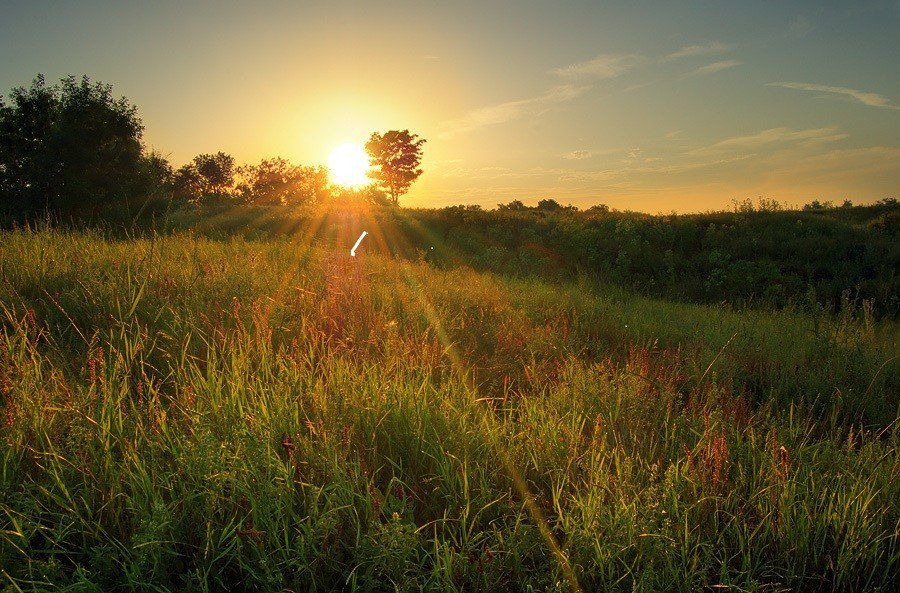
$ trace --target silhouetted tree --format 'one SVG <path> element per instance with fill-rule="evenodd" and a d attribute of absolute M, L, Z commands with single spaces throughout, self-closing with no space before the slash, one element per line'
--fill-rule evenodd
<path fill-rule="evenodd" d="M 833 204 L 831 201 L 821 202 L 818 200 L 813 200 L 813 201 L 802 206 L 803 211 L 818 211 L 825 210 L 833 208 Z"/>
<path fill-rule="evenodd" d="M 373 133 L 364 147 L 370 156 L 372 164 L 375 168 L 369 171 L 369 175 L 387 193 L 392 204 L 397 205 L 400 195 L 406 193 L 411 185 L 423 172 L 419 167 L 422 156 L 422 146 L 426 141 L 406 130 L 399 131 L 393 129 L 383 134 Z"/>
<path fill-rule="evenodd" d="M 224 195 L 234 185 L 235 165 L 235 159 L 229 154 L 220 151 L 214 154 L 201 154 L 196 156 L 192 162 L 201 180 L 204 194 Z"/>
<path fill-rule="evenodd" d="M 498 204 L 498 210 L 503 211 L 524 211 L 529 209 L 524 203 L 519 200 L 513 200 L 506 204 Z"/>
<path fill-rule="evenodd" d="M 577 212 L 578 208 L 570 204 L 565 206 L 561 205 L 554 199 L 540 199 L 535 209 L 540 211 L 551 212 Z"/>
<path fill-rule="evenodd" d="M 759 196 L 757 202 L 757 211 L 762 212 L 778 212 L 784 210 L 784 205 L 776 199 Z"/>
<path fill-rule="evenodd" d="M 372 184 L 356 188 L 341 186 L 332 186 L 331 191 L 332 191 L 330 204 L 332 208 L 342 209 L 347 208 L 352 210 L 369 205 L 374 205 L 385 206 L 393 203 L 388 195 L 381 189 Z"/>
<path fill-rule="evenodd" d="M 172 166 L 164 156 L 157 152 L 151 151 L 142 157 L 140 184 L 136 186 L 136 195 L 142 197 L 142 202 L 139 206 L 137 212 L 131 212 L 134 222 L 143 214 L 162 210 L 168 207 L 172 192 L 174 173 Z"/>
<path fill-rule="evenodd" d="M 161 181 L 152 177 L 160 172 L 159 157 L 144 156 L 141 140 L 143 125 L 134 108 L 125 98 L 114 99 L 110 85 L 91 82 L 89 78 L 66 77 L 56 86 L 48 87 L 42 75 L 38 75 L 28 87 L 14 88 L 9 94 L 9 104 L 0 101 L 0 200 L 5 208 L 15 214 L 28 217 L 44 211 L 68 214 L 82 214 L 112 203 L 127 204 Z M 155 164 L 147 158 L 156 159 Z"/>
<path fill-rule="evenodd" d="M 197 205 L 201 202 L 204 190 L 204 182 L 193 163 L 189 163 L 181 167 L 174 172 L 172 181 L 174 198 L 176 202 Z"/>
<path fill-rule="evenodd" d="M 311 205 L 324 201 L 330 195 L 327 169 L 323 167 L 303 166 L 294 165 L 285 159 L 278 157 L 263 160 L 257 165 L 247 165 L 239 168 L 240 182 L 237 187 L 237 191 L 246 202 L 258 204 L 278 204 Z"/>

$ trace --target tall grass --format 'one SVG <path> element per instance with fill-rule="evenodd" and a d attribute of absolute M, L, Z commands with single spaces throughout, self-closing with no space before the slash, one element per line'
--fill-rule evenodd
<path fill-rule="evenodd" d="M 889 590 L 900 571 L 900 512 L 897 329 L 891 320 L 877 321 L 848 299 L 840 315 L 750 311 L 651 300 L 585 281 L 559 286 L 369 256 L 353 257 L 289 240 L 215 242 L 187 235 L 115 242 L 91 232 L 17 231 L 0 234 L 0 582 L 11 591 L 136 589 L 143 590 L 693 590 L 712 586 L 737 590 Z"/>

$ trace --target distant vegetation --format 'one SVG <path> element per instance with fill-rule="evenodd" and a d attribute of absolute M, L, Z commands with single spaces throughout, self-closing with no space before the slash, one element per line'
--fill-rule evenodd
<path fill-rule="evenodd" d="M 201 212 L 185 211 L 173 214 L 161 228 L 168 232 L 186 230 L 217 238 L 235 235 L 259 238 L 298 233 L 328 244 L 350 246 L 360 231 L 377 229 L 382 239 L 367 244 L 363 251 L 396 255 L 408 259 L 421 259 L 441 268 L 461 266 L 513 276 L 535 276 L 556 282 L 581 276 L 635 290 L 642 294 L 695 302 L 726 302 L 736 306 L 820 308 L 835 311 L 852 303 L 865 307 L 874 315 L 896 316 L 900 307 L 900 207 L 894 199 L 874 205 L 795 211 L 775 209 L 771 200 L 764 211 L 741 203 L 734 211 L 686 215 L 651 215 L 594 207 L 582 212 L 546 199 L 533 208 L 514 201 L 489 211 L 473 205 L 434 209 L 396 209 L 370 208 L 351 213 L 335 206 L 314 211 L 276 207 L 237 207 L 224 205 Z"/>
<path fill-rule="evenodd" d="M 361 223 L 361 217 L 330 214 L 349 207 L 362 208 L 372 221 L 389 230 L 380 244 L 366 246 L 410 258 L 420 257 L 442 267 L 457 265 L 518 276 L 537 275 L 546 279 L 564 279 L 583 274 L 648 294 L 692 301 L 764 306 L 823 306 L 836 311 L 845 302 L 865 303 L 875 314 L 895 316 L 900 308 L 900 207 L 893 197 L 872 206 L 834 205 L 813 200 L 800 211 L 789 211 L 773 199 L 735 202 L 731 211 L 679 216 L 617 212 L 599 204 L 582 211 L 547 198 L 530 208 L 517 199 L 488 212 L 475 205 L 431 210 L 395 210 L 399 197 L 421 173 L 422 140 L 406 130 L 372 134 L 366 146 L 377 167 L 372 171 L 373 185 L 354 190 L 332 186 L 325 167 L 297 165 L 278 157 L 242 165 L 226 152 L 201 154 L 175 171 L 159 154 L 148 153 L 141 142 L 143 126 L 127 99 L 113 99 L 110 86 L 69 78 L 51 88 L 39 76 L 30 87 L 12 90 L 9 105 L 0 106 L 0 218 L 7 225 L 49 218 L 73 224 L 100 224 L 130 233 L 192 229 L 215 237 L 236 233 L 255 235 L 312 232 L 320 239 L 334 238 L 334 224 Z"/>
<path fill-rule="evenodd" d="M 444 265 L 461 260 L 479 269 L 519 275 L 566 276 L 583 273 L 652 295 L 702 302 L 724 301 L 761 306 L 822 305 L 837 308 L 842 300 L 866 301 L 880 312 L 896 316 L 900 302 L 900 207 L 894 199 L 873 206 L 793 211 L 748 209 L 746 203 L 735 211 L 688 215 L 651 215 L 609 212 L 596 206 L 583 213 L 545 203 L 533 209 L 510 203 L 493 212 L 467 207 L 408 212 L 402 225 L 411 233 L 416 231 L 433 241 L 436 250 L 426 252 L 425 259 Z"/>
<path fill-rule="evenodd" d="M 144 127 L 135 107 L 125 98 L 114 98 L 111 85 L 69 77 L 50 87 L 39 74 L 29 86 L 12 89 L 7 102 L 0 100 L 0 223 L 22 222 L 49 218 L 95 222 L 109 219 L 134 224 L 177 209 L 226 204 L 282 205 L 312 209 L 334 203 L 398 204 L 399 198 L 421 174 L 422 145 L 426 141 L 404 129 L 372 134 L 365 145 L 373 164 L 371 185 L 354 191 L 331 185 L 325 167 L 298 165 L 278 156 L 262 160 L 259 164 L 238 164 L 233 156 L 222 151 L 200 154 L 176 170 L 162 155 L 147 150 L 142 139 Z"/>

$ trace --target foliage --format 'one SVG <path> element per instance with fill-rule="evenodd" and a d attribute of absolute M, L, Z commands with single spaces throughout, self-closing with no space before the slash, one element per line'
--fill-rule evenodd
<path fill-rule="evenodd" d="M 172 183 L 174 196 L 178 203 L 187 204 L 191 204 L 197 206 L 201 204 L 204 193 L 204 186 L 202 178 L 193 163 L 189 163 L 184 165 L 174 172 Z"/>
<path fill-rule="evenodd" d="M 330 194 L 327 170 L 323 167 L 318 167 L 294 165 L 285 159 L 278 157 L 263 160 L 257 165 L 247 165 L 239 168 L 240 181 L 236 190 L 246 203 L 261 204 L 302 205 L 311 206 L 327 200 Z"/>
<path fill-rule="evenodd" d="M 414 243 L 441 241 L 442 249 L 428 254 L 428 261 L 441 266 L 468 264 L 478 269 L 516 275 L 535 275 L 547 278 L 566 278 L 582 272 L 651 295 L 701 302 L 730 302 L 738 305 L 779 306 L 815 304 L 836 308 L 845 290 L 860 300 L 871 300 L 880 314 L 896 315 L 900 310 L 900 230 L 900 207 L 891 202 L 811 212 L 786 211 L 765 203 L 760 207 L 740 207 L 734 212 L 681 215 L 649 215 L 592 208 L 582 213 L 562 207 L 529 207 L 516 200 L 491 212 L 463 206 L 433 210 L 404 210 L 398 217 L 399 233 Z"/>
<path fill-rule="evenodd" d="M 205 194 L 224 194 L 234 186 L 235 159 L 229 154 L 220 151 L 213 154 L 200 154 L 193 159 L 192 163 L 198 174 Z"/>
<path fill-rule="evenodd" d="M 840 314 L 752 311 L 652 300 L 585 279 L 555 285 L 369 255 L 355 258 L 290 237 L 265 241 L 209 241 L 193 233 L 125 241 L 107 240 L 97 232 L 23 231 L 0 233 L 0 568 L 10 590 L 359 590 L 560 591 L 576 583 L 585 591 L 809 590 L 890 591 L 900 568 L 900 510 L 897 327 L 847 300 Z"/>
<path fill-rule="evenodd" d="M 174 196 L 179 203 L 187 203 L 199 207 L 205 200 L 230 197 L 235 185 L 235 176 L 237 169 L 234 158 L 228 154 L 221 151 L 213 154 L 200 154 L 194 157 L 191 162 L 184 165 L 174 173 L 172 183 Z"/>
<path fill-rule="evenodd" d="M 826 210 L 834 208 L 833 203 L 829 201 L 823 202 L 818 201 L 820 200 L 813 200 L 813 201 L 804 205 L 803 208 L 804 211 L 819 211 Z"/>
<path fill-rule="evenodd" d="M 406 130 L 391 130 L 383 134 L 376 132 L 372 134 L 364 147 L 370 156 L 373 167 L 369 174 L 381 188 L 385 190 L 394 205 L 398 204 L 399 196 L 407 192 L 410 186 L 424 172 L 419 167 L 421 163 L 422 153 L 422 146 L 426 141 Z"/>
<path fill-rule="evenodd" d="M 506 204 L 498 204 L 497 209 L 500 211 L 512 211 L 516 212 L 521 211 L 526 211 L 530 209 L 524 203 L 519 200 L 513 200 Z"/>
<path fill-rule="evenodd" d="M 354 219 L 381 230 L 385 240 L 368 248 L 408 259 L 422 259 L 441 268 L 468 267 L 516 277 L 534 277 L 556 282 L 584 275 L 647 295 L 692 302 L 725 303 L 733 307 L 776 308 L 791 307 L 837 311 L 845 294 L 859 303 L 869 302 L 876 316 L 895 317 L 900 309 L 900 206 L 890 202 L 818 212 L 785 211 L 719 212 L 691 215 L 653 215 L 611 211 L 603 206 L 578 212 L 569 209 L 554 212 L 512 203 L 510 207 L 487 211 L 474 204 L 437 209 L 379 209 L 386 199 L 369 188 L 354 190 L 333 188 L 331 198 L 312 211 L 283 207 L 228 208 L 223 214 L 180 212 L 170 220 L 169 230 L 189 230 L 212 237 L 239 235 L 258 237 L 297 233 L 337 246 L 356 239 L 333 232 L 348 223 L 340 216 L 323 225 L 334 210 L 355 209 Z"/>
<path fill-rule="evenodd" d="M 114 99 L 111 86 L 88 79 L 64 78 L 59 85 L 49 87 L 39 74 L 28 88 L 14 88 L 9 95 L 10 104 L 0 103 L 0 209 L 18 218 L 31 218 L 43 214 L 82 216 L 109 204 L 121 204 L 128 208 L 137 208 L 164 183 L 161 156 L 144 154 L 141 141 L 143 125 L 134 108 L 125 98 Z"/>
<path fill-rule="evenodd" d="M 578 208 L 571 205 L 563 206 L 553 199 L 540 199 L 537 204 L 536 210 L 550 212 L 577 212 Z"/>

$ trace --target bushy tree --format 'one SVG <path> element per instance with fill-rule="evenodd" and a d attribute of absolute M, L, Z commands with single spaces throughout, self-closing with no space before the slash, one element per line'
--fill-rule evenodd
<path fill-rule="evenodd" d="M 550 198 L 539 200 L 535 210 L 546 212 L 577 212 L 578 208 L 570 204 L 564 206 L 554 199 Z"/>
<path fill-rule="evenodd" d="M 264 204 L 313 205 L 322 202 L 330 195 L 327 169 L 320 167 L 294 165 L 284 158 L 277 157 L 263 160 L 257 165 L 247 165 L 239 168 L 240 182 L 237 187 L 238 193 L 247 203 Z"/>
<path fill-rule="evenodd" d="M 203 188 L 203 193 L 209 195 L 225 195 L 234 186 L 234 178 L 236 170 L 234 157 L 220 151 L 213 154 L 199 154 L 193 159 L 192 163 L 201 181 Z"/>
<path fill-rule="evenodd" d="M 529 209 L 524 203 L 519 200 L 513 200 L 506 204 L 498 204 L 497 209 L 501 211 L 525 211 Z"/>
<path fill-rule="evenodd" d="M 204 183 L 198 171 L 193 163 L 188 163 L 174 172 L 172 182 L 174 198 L 178 203 L 186 203 L 195 205 L 199 205 L 202 199 L 204 188 Z"/>
<path fill-rule="evenodd" d="M 17 216 L 30 217 L 45 211 L 68 215 L 78 215 L 96 212 L 102 206 L 119 203 L 131 206 L 144 199 L 148 190 L 162 183 L 161 156 L 144 155 L 142 141 L 143 125 L 134 106 L 124 98 L 114 99 L 111 86 L 84 78 L 66 77 L 56 86 L 47 86 L 43 77 L 39 74 L 28 87 L 14 88 L 9 94 L 9 105 L 0 100 L 0 198 L 5 209 Z"/>
<path fill-rule="evenodd" d="M 365 148 L 370 157 L 373 168 L 368 174 L 387 194 L 392 204 L 397 205 L 400 195 L 406 193 L 411 185 L 424 172 L 419 167 L 421 163 L 422 153 L 422 146 L 426 141 L 411 133 L 407 130 L 392 130 L 382 134 L 377 132 L 372 134 L 366 144 Z"/>
<path fill-rule="evenodd" d="M 813 200 L 813 201 L 802 206 L 802 211 L 818 211 L 827 210 L 833 208 L 833 203 L 830 201 L 821 202 L 818 200 Z"/>
<path fill-rule="evenodd" d="M 213 154 L 200 154 L 174 172 L 172 179 L 173 194 L 176 201 L 180 203 L 186 203 L 198 206 L 211 197 L 221 198 L 231 196 L 235 183 L 235 176 L 238 170 L 234 157 L 226 153 L 220 151 Z"/>
<path fill-rule="evenodd" d="M 387 206 L 394 203 L 385 191 L 374 185 L 371 184 L 361 187 L 331 186 L 330 206 L 334 208 L 355 210 L 373 205 L 380 206 Z"/>

